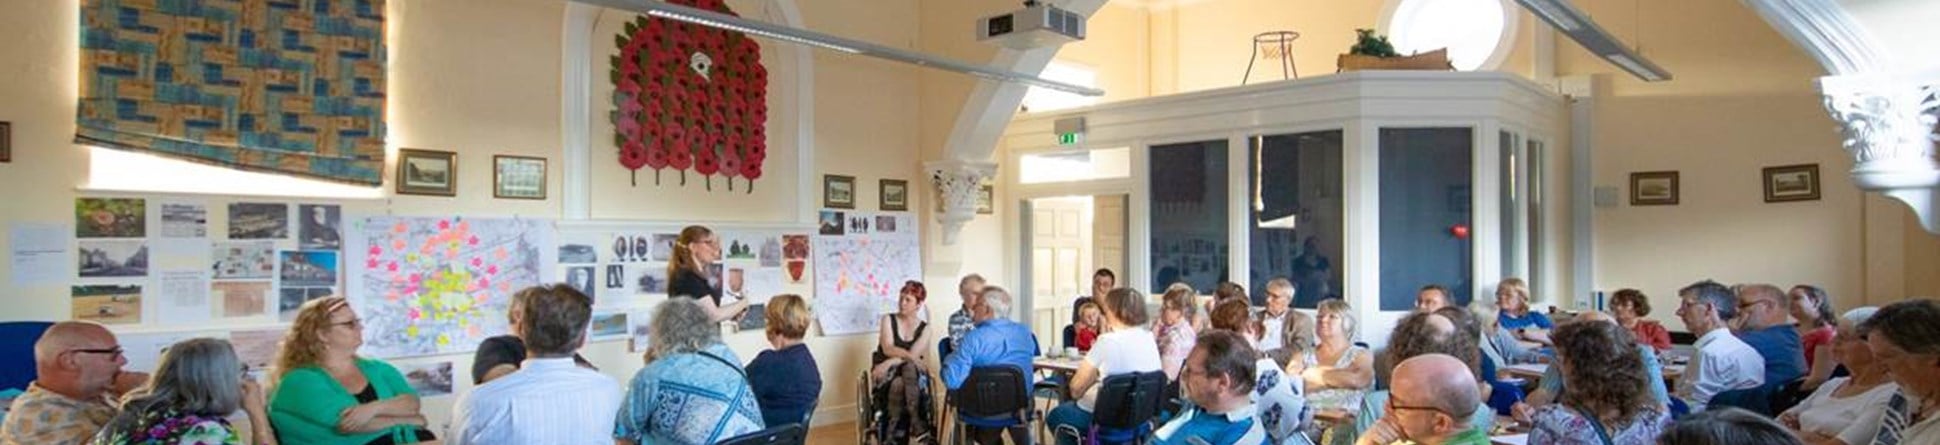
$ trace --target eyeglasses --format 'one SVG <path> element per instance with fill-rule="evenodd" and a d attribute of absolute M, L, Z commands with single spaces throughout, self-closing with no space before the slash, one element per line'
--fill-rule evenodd
<path fill-rule="evenodd" d="M 1391 393 L 1386 405 L 1389 412 L 1408 411 L 1408 410 L 1421 411 L 1431 411 L 1449 416 L 1456 419 L 1466 419 L 1469 415 L 1458 415 L 1447 411 L 1437 407 L 1421 406 L 1414 406 L 1398 404 Z"/>
<path fill-rule="evenodd" d="M 78 353 L 99 354 L 104 354 L 116 357 L 123 356 L 125 352 L 123 348 L 119 347 L 114 347 L 112 348 L 82 349 L 77 349 L 69 350 L 68 352 Z"/>
<path fill-rule="evenodd" d="M 1761 299 L 1743 303 L 1738 304 L 1737 308 L 1742 311 L 1758 305 L 1764 303 L 1769 303 L 1769 301 Z"/>

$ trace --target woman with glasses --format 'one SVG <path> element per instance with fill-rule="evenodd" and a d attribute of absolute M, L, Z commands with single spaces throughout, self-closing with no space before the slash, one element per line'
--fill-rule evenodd
<path fill-rule="evenodd" d="M 1871 317 L 1877 308 L 1863 307 L 1846 312 L 1828 349 L 1838 364 L 1846 366 L 1852 373 L 1849 377 L 1839 377 L 1828 380 L 1802 402 L 1777 416 L 1780 423 L 1800 436 L 1808 445 L 1869 445 L 1878 431 L 1888 401 L 1899 388 L 1891 379 L 1884 364 L 1875 357 L 1865 340 L 1854 332 L 1857 326 Z"/>
<path fill-rule="evenodd" d="M 1642 354 L 1628 330 L 1613 323 L 1594 321 L 1579 321 L 1561 325 L 1552 336 L 1560 360 L 1554 365 L 1561 369 L 1568 390 L 1557 403 L 1537 408 L 1531 419 L 1533 426 L 1528 442 L 1544 444 L 1621 445 L 1650 445 L 1670 426 L 1670 417 L 1667 409 L 1656 401 L 1647 387 L 1649 378 Z"/>
<path fill-rule="evenodd" d="M 355 350 L 362 344 L 362 322 L 343 297 L 326 297 L 304 303 L 285 337 L 275 362 L 276 370 L 270 402 L 270 419 L 281 442 L 290 444 L 345 445 L 382 445 L 412 443 L 436 440 L 428 430 L 415 392 L 397 369 L 380 360 L 358 357 Z"/>
<path fill-rule="evenodd" d="M 1874 443 L 1923 444 L 1940 443 L 1940 302 L 1929 298 L 1903 301 L 1882 307 L 1860 325 L 1857 334 L 1864 339 L 1876 360 L 1883 364 L 1900 390 L 1887 405 L 1885 417 Z"/>
<path fill-rule="evenodd" d="M 720 261 L 722 254 L 719 240 L 712 230 L 704 226 L 695 225 L 685 227 L 674 242 L 667 267 L 667 277 L 670 282 L 668 292 L 669 297 L 695 299 L 710 314 L 710 318 L 717 322 L 735 318 L 748 308 L 749 304 L 745 299 L 723 306 L 720 285 L 710 281 L 705 268 Z"/>
<path fill-rule="evenodd" d="M 227 341 L 210 338 L 196 338 L 173 344 L 163 353 L 158 368 L 148 383 L 126 395 L 120 412 L 91 441 L 97 445 L 143 444 L 242 444 L 242 436 L 225 417 L 239 410 L 248 414 L 254 444 L 275 444 L 266 417 L 263 392 L 260 387 L 246 376 L 246 370 Z"/>

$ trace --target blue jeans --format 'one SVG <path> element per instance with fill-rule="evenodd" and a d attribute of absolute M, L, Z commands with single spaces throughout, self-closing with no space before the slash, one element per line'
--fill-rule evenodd
<path fill-rule="evenodd" d="M 1062 426 L 1078 432 L 1080 436 L 1089 431 L 1092 424 L 1093 414 L 1079 406 L 1076 402 L 1065 402 L 1052 409 L 1046 416 L 1044 421 L 1051 430 L 1058 445 L 1074 445 L 1078 443 L 1078 439 L 1058 432 Z"/>

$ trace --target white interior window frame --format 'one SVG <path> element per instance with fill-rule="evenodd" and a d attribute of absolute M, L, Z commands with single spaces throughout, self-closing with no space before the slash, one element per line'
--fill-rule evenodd
<path fill-rule="evenodd" d="M 1487 0 L 1501 3 L 1503 26 L 1492 51 L 1476 68 L 1464 70 L 1458 67 L 1456 71 L 1492 71 L 1499 70 L 1515 48 L 1515 42 L 1520 30 L 1522 10 L 1513 0 Z M 1395 21 L 1405 3 L 1445 1 L 1447 0 L 1385 0 L 1377 22 L 1377 31 L 1380 35 L 1391 36 L 1397 27 Z"/>

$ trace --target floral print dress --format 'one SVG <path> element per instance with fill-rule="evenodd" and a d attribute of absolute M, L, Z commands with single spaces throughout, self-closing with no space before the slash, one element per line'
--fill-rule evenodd
<path fill-rule="evenodd" d="M 1607 443 L 1599 432 L 1601 425 L 1584 416 L 1582 412 L 1561 404 L 1552 404 L 1537 409 L 1531 420 L 1534 426 L 1528 438 L 1530 443 L 1569 445 L 1602 445 Z M 1609 445 L 1651 445 L 1656 443 L 1656 438 L 1671 426 L 1671 419 L 1666 411 L 1648 409 L 1638 413 L 1635 420 L 1626 425 L 1611 425 L 1611 429 L 1602 431 L 1609 436 Z"/>
<path fill-rule="evenodd" d="M 242 439 L 226 419 L 219 416 L 206 416 L 180 413 L 172 409 L 160 410 L 146 410 L 140 413 L 123 412 L 93 437 L 91 445 L 242 445 Z"/>

